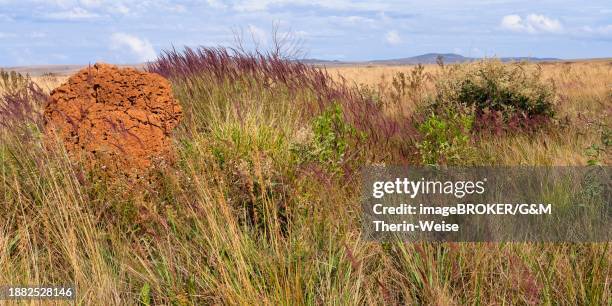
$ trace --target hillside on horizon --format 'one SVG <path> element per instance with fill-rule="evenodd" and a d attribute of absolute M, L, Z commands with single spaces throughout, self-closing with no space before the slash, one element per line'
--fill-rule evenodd
<path fill-rule="evenodd" d="M 307 58 L 299 60 L 307 64 L 329 66 L 358 65 L 405 65 L 428 64 L 435 64 L 440 57 L 444 63 L 450 63 L 450 64 L 467 62 L 479 60 L 486 57 L 468 57 L 454 53 L 428 53 L 415 56 L 402 58 L 359 61 L 324 60 L 313 58 Z M 39 76 L 45 74 L 66 75 L 70 75 L 88 65 L 72 64 L 50 64 L 48 65 L 4 66 L 0 66 L 0 69 L 13 71 L 34 76 Z M 564 59 L 548 57 L 498 57 L 503 62 L 521 61 L 540 62 L 565 61 L 578 61 L 599 60 L 594 58 L 574 59 Z M 140 69 L 144 68 L 145 63 L 138 63 L 136 64 L 120 64 L 117 66 L 130 67 Z"/>

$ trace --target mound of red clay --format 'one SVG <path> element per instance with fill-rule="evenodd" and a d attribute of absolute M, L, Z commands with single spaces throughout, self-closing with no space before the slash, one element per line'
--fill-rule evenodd
<path fill-rule="evenodd" d="M 171 131 L 176 127 L 182 117 L 182 109 L 173 97 L 169 82 L 159 75 L 106 64 L 95 64 L 78 72 L 65 83 L 51 92 L 51 98 L 45 109 L 44 116 L 46 133 L 56 133 L 63 141 L 70 156 L 83 161 L 90 167 L 98 167 L 108 173 L 134 177 L 144 173 L 154 164 L 174 161 L 174 155 L 170 135 Z"/>

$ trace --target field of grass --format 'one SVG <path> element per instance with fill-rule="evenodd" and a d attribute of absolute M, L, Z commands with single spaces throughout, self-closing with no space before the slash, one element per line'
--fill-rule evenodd
<path fill-rule="evenodd" d="M 196 305 L 219 304 L 311 305 L 402 304 L 462 305 L 519 304 L 610 305 L 611 255 L 608 243 L 374 243 L 362 239 L 359 168 L 371 164 L 402 165 L 443 164 L 458 165 L 611 165 L 612 61 L 540 64 L 502 64 L 493 61 L 456 66 L 340 67 L 323 71 L 272 56 L 230 55 L 216 49 L 204 52 L 168 53 L 147 68 L 169 78 L 186 117 L 173 136 L 179 159 L 177 165 L 152 169 L 153 180 L 138 183 L 93 179 L 100 176 L 86 171 L 59 146 L 46 145 L 41 133 L 40 109 L 43 99 L 25 90 L 21 99 L 0 99 L 0 161 L 0 284 L 75 284 L 78 304 L 102 305 Z M 515 113 L 503 113 L 501 121 L 486 121 L 482 113 L 470 113 L 474 106 L 462 108 L 450 102 L 438 110 L 430 106 L 455 96 L 453 81 L 469 75 L 471 69 L 488 69 L 503 74 L 514 70 L 526 76 L 524 95 L 531 97 L 543 91 L 555 112 L 543 122 L 507 129 Z M 46 92 L 66 79 L 58 77 L 34 78 Z M 514 77 L 496 85 L 516 91 Z M 33 107 L 16 107 L 14 103 L 27 101 Z M 480 119 L 487 126 L 475 129 Z"/>

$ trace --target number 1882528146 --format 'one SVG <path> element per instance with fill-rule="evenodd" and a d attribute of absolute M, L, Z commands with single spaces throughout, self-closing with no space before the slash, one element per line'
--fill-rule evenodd
<path fill-rule="evenodd" d="M 0 300 L 30 300 L 71 299 L 75 299 L 75 291 L 73 287 L 65 286 L 29 286 L 10 285 L 6 286 L 0 286 Z"/>

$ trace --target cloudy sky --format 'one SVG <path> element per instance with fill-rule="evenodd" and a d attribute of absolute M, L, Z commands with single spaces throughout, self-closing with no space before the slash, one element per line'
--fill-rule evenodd
<path fill-rule="evenodd" d="M 309 58 L 349 60 L 362 60 L 407 57 L 429 52 L 451 52 L 469 56 L 530 56 L 567 58 L 612 57 L 612 5 L 609 0 L 597 1 L 530 0 L 526 1 L 482 0 L 438 0 L 418 1 L 374 0 L 360 1 L 338 0 L 233 0 L 138 0 L 134 1 L 80 0 L 0 0 L 0 66 L 77 63 L 81 64 L 98 61 L 117 63 L 134 63 L 153 59 L 159 51 L 172 47 L 232 45 L 234 33 L 241 32 L 250 38 L 254 37 L 262 46 L 271 42 L 270 34 L 273 24 L 278 24 L 281 31 L 290 31 L 301 40 Z"/>

